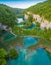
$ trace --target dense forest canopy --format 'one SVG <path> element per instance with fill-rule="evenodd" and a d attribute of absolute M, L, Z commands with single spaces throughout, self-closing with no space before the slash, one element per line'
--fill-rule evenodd
<path fill-rule="evenodd" d="M 43 17 L 49 21 L 51 21 L 51 1 L 50 3 L 51 0 L 46 1 L 41 3 L 38 3 L 37 5 L 29 7 L 27 10 L 28 11 L 32 12 L 32 13 L 40 15 L 42 17 Z"/>
<path fill-rule="evenodd" d="M 16 14 L 13 12 L 11 7 L 1 4 L 0 5 L 0 23 L 4 24 L 2 25 L 7 25 L 9 27 L 13 27 L 14 26 L 16 22 L 15 23 L 16 19 Z"/>
<path fill-rule="evenodd" d="M 47 1 L 51 1 L 51 0 L 47 0 Z"/>
<path fill-rule="evenodd" d="M 22 14 L 24 11 L 24 9 L 16 8 L 12 8 L 13 11 L 17 14 Z"/>
<path fill-rule="evenodd" d="M 16 14 L 18 18 L 24 17 L 24 9 L 16 8 L 12 8 L 12 11 Z"/>

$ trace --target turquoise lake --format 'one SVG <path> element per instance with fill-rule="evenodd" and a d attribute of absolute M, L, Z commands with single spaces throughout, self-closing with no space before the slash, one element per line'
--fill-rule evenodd
<path fill-rule="evenodd" d="M 9 60 L 8 63 L 8 65 L 51 65 L 51 61 L 49 60 L 45 50 L 41 48 L 38 48 L 38 49 L 32 52 L 27 52 L 26 49 L 21 49 L 18 59 L 13 60 Z"/>
<path fill-rule="evenodd" d="M 38 38 L 29 36 L 25 36 L 27 37 L 24 37 L 24 47 L 26 48 L 33 45 L 37 44 L 38 40 Z"/>
<path fill-rule="evenodd" d="M 51 65 L 51 61 L 48 57 L 46 52 L 43 48 L 39 48 L 35 50 L 31 51 L 26 49 L 28 48 L 26 47 L 33 45 L 37 43 L 37 38 L 27 37 L 25 37 L 24 40 L 24 48 L 20 47 L 21 46 L 16 46 L 15 49 L 17 49 L 19 51 L 19 55 L 17 59 L 13 60 L 9 59 L 11 60 L 9 60 L 7 65 Z"/>
<path fill-rule="evenodd" d="M 17 24 L 17 26 L 21 27 L 25 26 L 22 24 Z"/>

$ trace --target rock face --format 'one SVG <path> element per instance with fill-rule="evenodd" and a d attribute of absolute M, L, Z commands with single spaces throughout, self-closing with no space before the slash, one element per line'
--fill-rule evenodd
<path fill-rule="evenodd" d="M 6 25 L 2 25 L 2 23 L 0 23 L 0 29 L 3 30 L 11 32 L 12 30 L 12 28 L 10 26 L 8 29 Z"/>
<path fill-rule="evenodd" d="M 42 18 L 38 15 L 34 14 L 33 15 L 33 19 L 36 19 L 37 21 L 37 22 L 41 23 Z"/>
<path fill-rule="evenodd" d="M 28 18 L 28 15 L 26 13 L 24 17 L 27 21 Z"/>
<path fill-rule="evenodd" d="M 6 30 L 6 28 L 7 26 L 1 24 L 3 23 L 0 23 L 0 29 L 5 30 Z"/>
<path fill-rule="evenodd" d="M 40 22 L 40 28 L 42 29 L 46 28 L 47 29 L 51 29 L 51 22 L 48 21 L 38 15 L 35 15 L 34 13 L 33 18 L 35 18 L 36 19 L 39 24 Z"/>
<path fill-rule="evenodd" d="M 40 15 L 34 14 L 30 12 L 27 12 L 26 16 L 25 14 L 25 18 L 27 21 L 29 14 L 32 14 L 33 15 L 33 19 L 37 20 L 33 22 L 37 22 L 40 23 L 40 28 L 42 29 L 46 28 L 47 29 L 51 29 L 51 20 L 50 22 L 45 19 L 43 18 L 45 17 L 40 17 Z"/>
<path fill-rule="evenodd" d="M 44 48 L 50 53 L 51 53 L 51 48 Z"/>
<path fill-rule="evenodd" d="M 51 21 L 50 23 L 45 21 L 40 24 L 40 28 L 42 29 L 46 28 L 47 29 L 51 29 Z"/>

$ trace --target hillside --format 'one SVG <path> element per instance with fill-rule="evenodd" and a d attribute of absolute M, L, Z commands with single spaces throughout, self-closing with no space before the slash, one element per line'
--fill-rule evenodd
<path fill-rule="evenodd" d="M 43 2 L 41 4 L 41 2 L 33 6 L 29 7 L 26 11 L 28 11 L 34 14 L 37 14 L 41 16 L 42 17 L 43 17 L 49 21 L 51 21 L 51 2 L 50 1 L 47 1 Z"/>
<path fill-rule="evenodd" d="M 15 13 L 18 14 L 22 14 L 24 10 L 25 9 L 16 8 L 12 8 Z"/>
<path fill-rule="evenodd" d="M 13 27 L 15 23 L 16 18 L 16 14 L 13 12 L 11 7 L 1 4 L 0 5 L 0 24 L 1 22 L 4 26 L 5 25 L 9 27 Z M 12 24 L 12 25 L 11 26 L 11 24 Z"/>
<path fill-rule="evenodd" d="M 18 18 L 19 17 L 23 17 L 24 15 L 24 9 L 17 8 L 13 8 L 12 7 L 13 13 L 14 11 Z"/>
<path fill-rule="evenodd" d="M 0 4 L 0 8 L 1 6 L 0 10 L 2 8 L 3 9 L 4 7 L 5 11 L 10 12 L 6 9 L 8 9 L 18 16 L 23 16 L 24 10 L 24 9 L 17 8 L 13 8 L 3 4 Z"/>

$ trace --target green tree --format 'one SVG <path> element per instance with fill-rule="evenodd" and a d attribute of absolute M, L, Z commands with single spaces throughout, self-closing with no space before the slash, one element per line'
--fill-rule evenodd
<path fill-rule="evenodd" d="M 18 56 L 18 51 L 17 50 L 13 48 L 14 49 L 10 49 L 10 51 L 8 55 L 9 55 L 9 58 L 14 59 L 16 59 Z"/>
<path fill-rule="evenodd" d="M 1 50 L 0 48 L 0 58 L 5 58 L 6 54 L 7 55 L 6 51 L 2 48 Z"/>
<path fill-rule="evenodd" d="M 6 60 L 2 58 L 1 60 L 0 58 L 0 65 L 6 65 L 7 64 Z"/>
<path fill-rule="evenodd" d="M 50 3 L 51 0 L 46 1 L 48 0 L 44 1 L 46 2 L 39 3 L 36 5 L 32 6 L 27 9 L 27 11 L 30 11 L 31 13 L 39 15 L 43 18 L 49 21 L 50 23 L 51 19 L 51 1 Z"/>
<path fill-rule="evenodd" d="M 47 0 L 47 1 L 51 1 L 51 0 Z"/>
<path fill-rule="evenodd" d="M 27 20 L 24 27 L 27 28 L 29 28 L 30 27 L 32 23 L 28 21 Z"/>
<path fill-rule="evenodd" d="M 1 48 L 0 51 L 0 65 L 6 65 L 7 63 L 7 59 L 12 58 L 10 59 L 14 59 L 18 57 L 18 51 L 12 48 L 13 49 L 10 49 L 9 53 L 6 53 L 5 49 Z"/>
<path fill-rule="evenodd" d="M 7 54 L 5 50 L 3 49 L 4 48 L 0 49 L 0 65 L 6 65 L 6 62 L 5 58 Z"/>
<path fill-rule="evenodd" d="M 28 21 L 32 23 L 33 21 L 33 15 L 31 14 L 29 14 Z"/>

